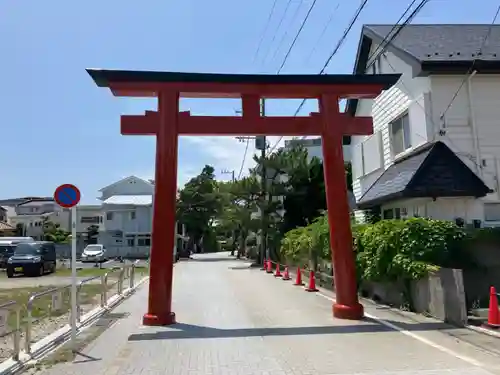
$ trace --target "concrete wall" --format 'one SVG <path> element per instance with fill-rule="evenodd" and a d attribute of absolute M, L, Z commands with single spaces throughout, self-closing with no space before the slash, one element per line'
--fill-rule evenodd
<path fill-rule="evenodd" d="M 453 269 L 442 269 L 437 272 L 423 279 L 411 283 L 411 295 L 414 312 L 425 314 L 440 320 L 460 326 L 463 326 L 467 321 L 467 311 L 465 294 L 462 271 Z M 403 296 L 403 285 L 395 283 L 391 284 L 387 284 L 368 282 L 364 282 L 361 288 L 362 294 L 371 298 L 378 302 L 401 308 L 407 308 Z"/>

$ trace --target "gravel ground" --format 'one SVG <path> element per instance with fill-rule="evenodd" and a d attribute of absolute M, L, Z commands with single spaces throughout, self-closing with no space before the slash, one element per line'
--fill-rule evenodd
<path fill-rule="evenodd" d="M 31 287 L 46 286 L 56 286 L 67 285 L 71 284 L 71 277 L 61 276 L 44 275 L 40 277 L 24 277 L 4 278 L 0 276 L 0 289 L 10 289 Z M 86 277 L 82 277 L 78 278 L 78 282 L 87 278 Z M 95 282 L 99 283 L 101 281 L 97 280 Z"/>

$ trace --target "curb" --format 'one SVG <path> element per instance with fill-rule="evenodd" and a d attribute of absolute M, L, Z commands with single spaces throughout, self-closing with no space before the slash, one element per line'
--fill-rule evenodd
<path fill-rule="evenodd" d="M 360 302 L 364 305 L 369 305 L 377 307 L 382 307 L 385 309 L 403 317 L 414 320 L 409 316 L 402 311 L 386 305 L 376 303 L 374 301 L 364 297 L 358 296 Z M 455 327 L 464 328 L 481 334 L 500 339 L 500 331 L 495 331 L 485 328 L 478 326 L 473 326 L 467 324 L 461 327 L 457 326 Z M 335 291 L 325 288 L 320 285 L 316 285 L 320 292 L 330 298 L 335 299 Z M 290 275 L 292 279 L 296 277 L 296 271 L 289 271 Z M 303 275 L 302 278 L 305 283 L 308 279 L 307 275 Z M 329 296 L 330 293 L 334 296 Z"/>
<path fill-rule="evenodd" d="M 500 339 L 500 331 L 495 331 L 485 328 L 478 326 L 467 325 L 464 327 L 475 332 L 479 333 Z"/>
<path fill-rule="evenodd" d="M 38 360 L 42 358 L 70 339 L 71 335 L 71 326 L 68 324 L 46 337 L 31 345 L 31 353 L 26 353 L 23 349 L 19 354 L 19 359 L 17 360 L 10 358 L 0 364 L 0 374 L 5 375 L 12 375 L 24 369 L 30 362 Z M 113 295 L 107 302 L 107 306 L 101 307 L 97 307 L 81 317 L 81 321 L 77 325 L 77 335 L 97 321 L 103 315 L 111 310 L 130 296 L 145 282 L 149 280 L 149 276 L 145 276 L 132 288 L 128 288 L 124 290 L 122 295 Z"/>

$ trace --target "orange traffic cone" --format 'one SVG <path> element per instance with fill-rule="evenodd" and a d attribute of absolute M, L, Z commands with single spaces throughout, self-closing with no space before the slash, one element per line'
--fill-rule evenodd
<path fill-rule="evenodd" d="M 500 328 L 500 312 L 498 304 L 498 299 L 495 287 L 492 286 L 490 289 L 490 299 L 489 304 L 488 319 L 487 326 L 490 328 L 494 328 L 496 329 Z"/>
<path fill-rule="evenodd" d="M 308 287 L 305 290 L 309 292 L 315 292 L 319 290 L 316 287 L 315 280 L 315 276 L 314 271 L 311 270 L 309 274 L 309 283 Z"/>
<path fill-rule="evenodd" d="M 267 262 L 265 258 L 263 260 L 262 268 L 259 269 L 261 270 L 266 270 L 267 268 Z"/>
<path fill-rule="evenodd" d="M 301 271 L 300 267 L 297 267 L 297 271 L 296 280 L 294 284 L 294 285 L 298 286 L 302 286 L 303 284 L 301 276 Z"/>
<path fill-rule="evenodd" d="M 277 277 L 282 277 L 282 275 L 280 271 L 280 265 L 278 262 L 276 265 L 276 270 L 274 276 Z"/>
<path fill-rule="evenodd" d="M 267 266 L 266 273 L 272 273 L 272 264 L 271 260 L 267 260 Z"/>
<path fill-rule="evenodd" d="M 283 275 L 282 279 L 285 280 L 290 280 L 291 278 L 289 274 L 289 270 L 288 266 L 285 266 L 284 274 Z"/>

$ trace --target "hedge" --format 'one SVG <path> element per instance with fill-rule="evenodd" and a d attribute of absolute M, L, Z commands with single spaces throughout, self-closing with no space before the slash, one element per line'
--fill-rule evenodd
<path fill-rule="evenodd" d="M 389 282 L 400 280 L 416 280 L 441 267 L 448 267 L 461 268 L 466 267 L 471 261 L 463 250 L 463 244 L 469 237 L 464 229 L 459 227 L 454 222 L 419 218 L 413 218 L 405 220 L 383 220 L 373 224 L 352 224 L 353 241 L 358 277 L 366 281 Z M 309 260 L 311 256 L 320 258 L 327 262 L 331 261 L 329 241 L 329 231 L 326 213 L 308 226 L 295 229 L 286 233 L 281 244 L 281 256 L 290 264 L 303 264 Z"/>

